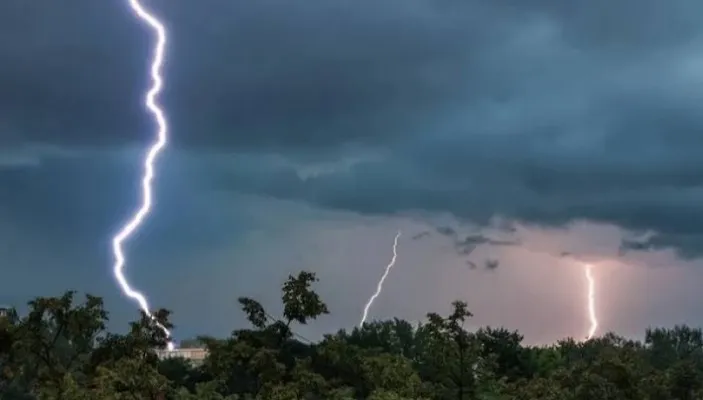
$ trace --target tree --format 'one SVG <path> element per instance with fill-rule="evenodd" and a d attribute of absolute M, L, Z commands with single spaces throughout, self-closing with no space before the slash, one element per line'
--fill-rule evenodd
<path fill-rule="evenodd" d="M 143 400 L 359 400 L 442 400 L 446 399 L 493 400 L 691 400 L 703 398 L 703 334 L 696 328 L 682 326 L 648 329 L 644 343 L 609 334 L 582 343 L 568 338 L 548 347 L 527 346 L 518 331 L 486 327 L 470 333 L 464 324 L 471 315 L 465 302 L 453 302 L 450 315 L 428 314 L 427 322 L 414 326 L 403 320 L 376 321 L 348 332 L 341 330 L 314 344 L 294 332 L 296 328 L 330 312 L 312 287 L 317 280 L 314 274 L 304 272 L 288 278 L 282 287 L 283 316 L 275 319 L 258 301 L 244 297 L 238 300 L 251 326 L 245 329 L 235 329 L 227 339 L 197 338 L 210 351 L 203 365 L 195 366 L 181 359 L 158 359 L 156 350 L 165 348 L 168 339 L 159 325 L 171 327 L 167 310 L 156 310 L 151 317 L 143 313 L 123 334 L 106 332 L 107 315 L 100 298 L 88 295 L 79 303 L 73 291 L 58 297 L 38 298 L 29 303 L 29 312 L 20 318 L 15 312 L 0 320 L 0 399 L 5 400 Z"/>
<path fill-rule="evenodd" d="M 164 310 L 155 311 L 155 320 L 143 314 L 141 319 L 131 325 L 131 330 L 126 336 L 106 333 L 107 313 L 104 309 L 102 298 L 86 295 L 82 303 L 75 303 L 75 292 L 69 291 L 58 297 L 41 297 L 29 302 L 29 313 L 23 318 L 12 317 L 11 321 L 5 320 L 0 328 L 0 354 L 5 372 L 5 380 L 3 399 L 19 396 L 11 393 L 13 386 L 24 389 L 23 395 L 38 399 L 69 399 L 118 398 L 122 395 L 132 398 L 146 395 L 147 382 L 160 382 L 149 387 L 148 399 L 166 391 L 165 379 L 155 371 L 158 361 L 153 349 L 165 346 L 167 338 L 157 325 L 157 321 L 168 327 L 168 312 Z"/>
<path fill-rule="evenodd" d="M 387 393 L 392 392 L 400 396 L 411 398 L 420 398 L 422 393 L 421 390 L 422 382 L 413 367 L 410 360 L 397 355 L 389 354 L 383 354 L 364 358 L 361 367 L 364 375 L 364 379 L 367 383 L 371 393 Z"/>
<path fill-rule="evenodd" d="M 168 322 L 169 312 L 163 309 L 155 311 L 151 317 L 142 312 L 140 320 L 131 323 L 129 333 L 125 335 L 109 335 L 99 341 L 91 359 L 91 364 L 93 380 L 91 386 L 95 388 L 95 394 L 101 398 L 150 399 L 160 399 L 171 390 L 168 379 L 159 372 L 159 359 L 154 350 L 165 348 L 169 340 L 161 326 L 172 329 L 172 325 Z"/>
<path fill-rule="evenodd" d="M 503 328 L 498 329 L 488 328 L 477 330 L 476 337 L 480 350 L 480 354 L 483 359 L 491 359 L 495 368 L 493 374 L 504 377 L 507 382 L 514 382 L 520 379 L 528 379 L 532 377 L 536 369 L 536 361 L 531 356 L 528 349 L 521 346 L 523 338 L 517 331 L 509 331 Z"/>
<path fill-rule="evenodd" d="M 457 398 L 461 400 L 476 397 L 477 381 L 481 361 L 479 357 L 479 347 L 474 335 L 468 333 L 464 328 L 465 321 L 472 316 L 465 302 L 457 301 L 452 303 L 453 312 L 446 318 L 434 313 L 428 314 L 428 324 L 420 327 L 419 335 L 422 345 L 422 358 L 417 362 L 421 378 L 432 386 L 432 390 L 436 393 L 442 393 L 440 398 Z"/>
<path fill-rule="evenodd" d="M 83 369 L 91 354 L 94 344 L 105 331 L 105 323 L 107 319 L 107 313 L 104 309 L 102 299 L 87 294 L 83 304 L 74 305 L 75 292 L 69 291 L 60 297 L 52 298 L 37 298 L 29 303 L 30 309 L 27 316 L 19 320 L 15 328 L 14 340 L 12 352 L 20 365 L 15 364 L 14 368 L 23 374 L 22 379 L 29 382 L 38 398 L 64 399 L 67 386 L 74 382 L 85 383 L 87 378 Z"/>
<path fill-rule="evenodd" d="M 308 348 L 293 339 L 294 335 L 291 327 L 294 322 L 304 324 L 330 312 L 317 294 L 310 287 L 317 279 L 314 273 L 302 272 L 295 276 L 291 275 L 282 287 L 283 320 L 273 318 L 258 301 L 248 298 L 240 298 L 239 302 L 254 330 L 235 330 L 227 340 L 222 341 L 211 338 L 202 338 L 210 354 L 204 366 L 206 373 L 215 378 L 226 394 L 242 395 L 247 393 L 256 396 L 272 396 L 267 398 L 286 398 L 286 396 L 300 396 L 300 386 L 293 383 L 295 378 L 303 376 L 315 381 L 318 377 L 302 374 L 301 360 L 293 355 L 297 352 L 303 356 Z"/>
<path fill-rule="evenodd" d="M 26 400 L 30 398 L 28 394 L 30 384 L 27 380 L 25 374 L 21 373 L 22 370 L 26 370 L 30 365 L 28 360 L 22 360 L 16 349 L 19 337 L 18 327 L 19 319 L 16 310 L 10 309 L 5 317 L 0 317 L 0 398 L 10 400 Z"/>

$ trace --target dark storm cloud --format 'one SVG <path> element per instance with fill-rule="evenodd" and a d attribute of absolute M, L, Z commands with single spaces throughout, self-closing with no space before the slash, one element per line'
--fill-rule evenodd
<path fill-rule="evenodd" d="M 495 270 L 499 267 L 500 263 L 499 260 L 491 259 L 489 259 L 485 261 L 485 269 L 490 271 L 494 271 Z"/>
<path fill-rule="evenodd" d="M 518 241 L 503 240 L 493 239 L 483 235 L 470 235 L 460 239 L 455 239 L 454 246 L 458 253 L 458 254 L 466 256 L 470 255 L 479 245 L 497 246 L 516 246 L 521 243 Z"/>
<path fill-rule="evenodd" d="M 480 245 L 501 246 L 515 246 L 520 244 L 520 241 L 509 240 L 493 239 L 483 235 L 469 235 L 462 239 L 457 241 L 456 245 L 461 247 L 464 246 L 476 246 Z"/>
<path fill-rule="evenodd" d="M 412 236 L 412 240 L 419 240 L 424 238 L 430 236 L 430 232 L 428 231 L 422 231 L 424 232 L 420 232 Z"/>
<path fill-rule="evenodd" d="M 413 211 L 449 213 L 482 225 L 496 215 L 530 224 L 557 226 L 579 219 L 610 223 L 634 230 L 654 230 L 657 245 L 675 247 L 685 256 L 697 255 L 703 241 L 702 176 L 703 118 L 699 111 L 703 100 L 703 5 L 689 0 L 668 1 L 524 2 L 513 0 L 479 1 L 319 1 L 290 4 L 277 1 L 240 2 L 206 0 L 188 3 L 155 1 L 172 31 L 165 101 L 170 110 L 175 143 L 192 151 L 213 184 L 230 190 L 304 201 L 319 206 L 379 215 Z M 0 4 L 0 62 L 2 129 L 0 144 L 28 141 L 58 144 L 133 142 L 148 125 L 138 106 L 138 90 L 145 81 L 146 32 L 131 19 L 123 4 L 83 1 L 66 3 L 13 0 Z M 372 154 L 370 159 L 304 178 L 294 166 L 269 163 L 271 154 L 308 163 Z"/>
<path fill-rule="evenodd" d="M 21 140 L 52 142 L 57 144 L 126 142 L 136 140 L 139 129 L 147 128 L 141 105 L 137 100 L 141 86 L 146 83 L 145 66 L 141 58 L 146 54 L 149 44 L 142 37 L 143 33 L 129 16 L 124 5 L 117 2 L 100 2 L 80 1 L 59 3 L 48 0 L 31 1 L 11 0 L 0 3 L 0 85 L 3 89 L 0 102 L 0 147 Z M 130 56 L 123 51 L 129 49 Z"/>
<path fill-rule="evenodd" d="M 649 251 L 655 248 L 650 240 L 640 241 L 625 239 L 621 242 L 619 254 L 623 255 L 630 251 Z"/>
<path fill-rule="evenodd" d="M 436 231 L 442 235 L 450 237 L 456 237 L 457 233 L 455 229 L 451 227 L 446 226 L 436 227 Z"/>
<path fill-rule="evenodd" d="M 435 231 L 441 235 L 451 238 L 453 246 L 459 255 L 466 256 L 470 255 L 479 245 L 497 246 L 517 246 L 521 244 L 519 240 L 512 240 L 496 239 L 480 234 L 474 234 L 460 237 L 458 231 L 449 226 L 440 226 L 435 228 Z M 430 235 L 429 230 L 416 235 L 412 239 L 419 239 Z"/>
<path fill-rule="evenodd" d="M 688 235 L 655 235 L 650 238 L 639 241 L 635 240 L 623 240 L 620 247 L 620 255 L 624 255 L 630 252 L 636 251 L 645 252 L 671 248 L 675 248 L 679 256 L 686 258 L 695 258 L 700 256 L 701 252 L 700 246 L 703 242 L 703 236 L 698 234 L 694 235 L 686 234 Z"/>
<path fill-rule="evenodd" d="M 483 262 L 484 270 L 489 271 L 494 271 L 500 266 L 500 262 L 498 260 L 492 259 L 488 259 Z M 466 263 L 470 270 L 475 270 L 479 268 L 478 264 L 473 261 L 467 259 Z"/>

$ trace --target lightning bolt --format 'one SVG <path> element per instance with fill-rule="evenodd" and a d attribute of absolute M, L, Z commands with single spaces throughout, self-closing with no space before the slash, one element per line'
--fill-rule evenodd
<path fill-rule="evenodd" d="M 157 157 L 167 143 L 168 126 L 164 112 L 157 103 L 156 98 L 161 91 L 163 86 L 161 71 L 164 61 L 165 46 L 167 41 L 166 28 L 155 16 L 151 14 L 136 0 L 129 0 L 129 4 L 136 17 L 149 26 L 156 36 L 156 43 L 153 49 L 151 61 L 151 74 L 152 84 L 145 96 L 145 105 L 155 120 L 158 126 L 157 138 L 149 149 L 143 165 L 142 192 L 142 202 L 139 208 L 112 239 L 113 251 L 115 262 L 113 267 L 114 275 L 125 296 L 137 301 L 140 307 L 149 317 L 154 318 L 150 311 L 146 297 L 141 293 L 130 287 L 123 273 L 125 258 L 123 250 L 123 242 L 129 238 L 139 227 L 150 212 L 152 204 L 152 181 L 154 177 L 154 164 Z M 171 334 L 169 330 L 157 321 L 158 326 L 164 331 L 170 340 Z M 169 340 L 168 347 L 170 351 L 174 348 L 173 342 Z"/>
<path fill-rule="evenodd" d="M 401 231 L 398 231 L 395 237 L 393 247 L 393 256 L 389 264 L 386 266 L 385 271 L 377 285 L 376 291 L 371 297 L 364 307 L 363 315 L 359 325 L 361 327 L 363 326 L 367 318 L 369 309 L 375 300 L 380 294 L 382 290 L 384 282 L 389 274 L 390 271 L 396 262 L 397 256 L 397 249 L 398 241 L 401 235 Z"/>
<path fill-rule="evenodd" d="M 595 305 L 595 282 L 592 273 L 593 265 L 587 264 L 584 271 L 588 286 L 588 295 L 587 306 L 590 323 L 590 326 L 587 337 L 587 341 L 594 337 L 596 331 L 598 328 L 598 322 L 596 314 Z"/>

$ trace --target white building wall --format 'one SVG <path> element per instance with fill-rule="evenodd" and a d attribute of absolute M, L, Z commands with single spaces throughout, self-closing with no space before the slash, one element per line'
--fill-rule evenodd
<path fill-rule="evenodd" d="M 160 359 L 175 358 L 183 358 L 192 362 L 195 364 L 201 364 L 207 356 L 208 352 L 205 348 L 178 348 L 180 349 L 168 350 L 157 350 L 157 354 Z"/>

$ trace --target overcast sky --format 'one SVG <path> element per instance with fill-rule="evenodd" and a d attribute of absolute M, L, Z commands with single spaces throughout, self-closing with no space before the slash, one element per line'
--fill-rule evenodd
<path fill-rule="evenodd" d="M 561 0 L 308 0 L 304 2 L 220 0 L 154 0 L 145 2 L 169 28 L 163 100 L 171 126 L 171 144 L 159 162 L 155 211 L 128 247 L 128 277 L 135 287 L 148 292 L 153 306 L 173 309 L 177 338 L 202 333 L 223 335 L 244 324 L 235 299 L 246 294 L 279 311 L 279 287 L 288 274 L 305 268 L 317 272 L 332 314 L 300 331 L 314 338 L 329 330 L 355 325 L 390 256 L 395 231 L 402 228 L 398 262 L 369 317 L 420 320 L 429 311 L 447 312 L 452 299 L 466 300 L 475 315 L 474 326 L 490 324 L 522 330 L 531 343 L 546 343 L 565 336 L 583 337 L 588 328 L 583 261 L 594 262 L 600 330 L 639 336 L 648 325 L 701 324 L 703 232 L 703 4 L 692 0 Z M 121 297 L 111 276 L 110 237 L 137 205 L 141 159 L 155 129 L 140 98 L 147 84 L 152 33 L 130 14 L 126 0 L 3 0 L 0 9 L 0 303 L 22 304 L 27 298 L 75 289 L 104 296 L 116 325 L 137 317 L 135 304 Z"/>

